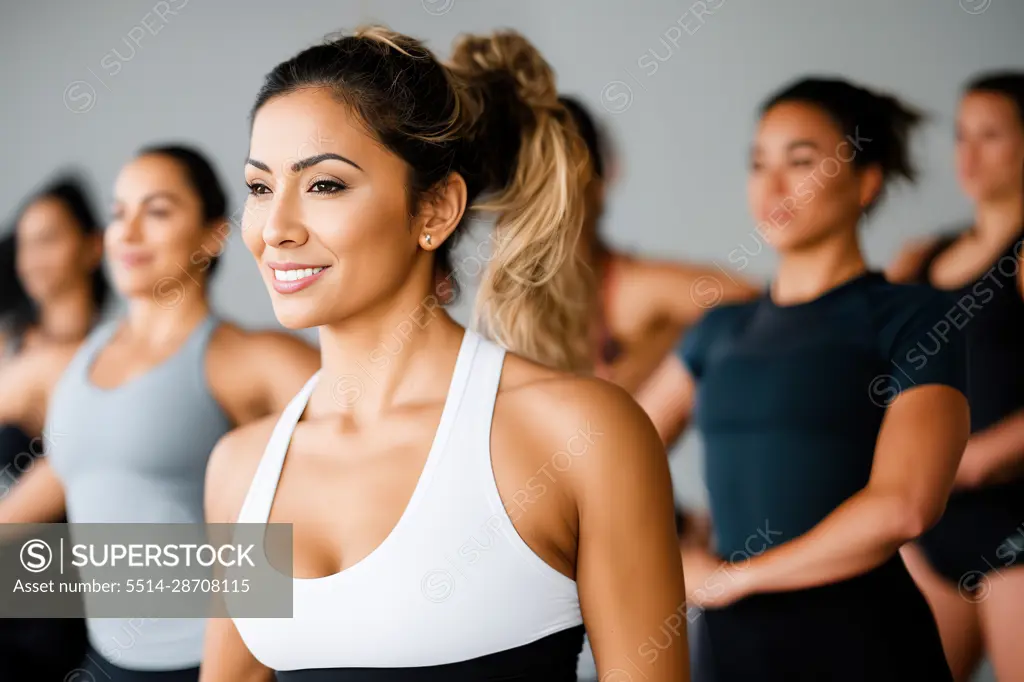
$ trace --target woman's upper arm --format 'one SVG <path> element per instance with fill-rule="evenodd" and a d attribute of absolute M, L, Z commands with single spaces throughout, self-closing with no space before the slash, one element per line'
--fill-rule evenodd
<path fill-rule="evenodd" d="M 258 465 L 272 425 L 267 419 L 235 430 L 221 438 L 210 456 L 206 474 L 205 497 L 206 519 L 208 523 L 235 523 Z M 273 679 L 273 673 L 254 658 L 243 641 L 232 619 L 225 617 L 208 618 L 200 677 L 200 682 L 268 682 Z"/>
<path fill-rule="evenodd" d="M 273 682 L 274 672 L 260 663 L 252 656 L 240 635 L 232 619 L 228 618 L 210 618 L 207 622 L 204 646 L 204 653 L 200 673 L 199 682 Z"/>
<path fill-rule="evenodd" d="M 967 442 L 970 430 L 969 410 L 964 395 L 950 386 L 933 384 L 915 387 L 900 394 L 887 409 L 877 443 L 869 484 L 872 490 L 897 495 L 906 502 L 908 537 L 916 537 L 937 522 L 943 511 L 952 488 L 959 462 Z"/>
<path fill-rule="evenodd" d="M 963 331 L 949 322 L 948 313 L 956 307 L 952 297 L 918 288 L 914 297 L 902 302 L 899 316 L 894 316 L 884 333 L 888 346 L 887 373 L 875 378 L 867 388 L 871 399 L 886 409 L 876 446 L 869 486 L 876 490 L 895 492 L 907 501 L 911 525 L 928 527 L 938 520 L 948 498 L 959 462 L 970 434 L 970 414 L 966 394 L 967 374 L 966 363 L 967 346 Z"/>
<path fill-rule="evenodd" d="M 0 475 L 0 523 L 46 523 L 58 521 L 65 512 L 65 503 L 64 490 L 61 482 L 45 457 L 34 460 L 31 467 L 15 481 L 7 471 Z"/>
<path fill-rule="evenodd" d="M 0 423 L 17 425 L 24 431 L 31 434 L 41 431 L 44 423 L 49 396 L 69 358 L 68 352 L 55 349 L 41 349 L 24 352 L 0 370 Z"/>
<path fill-rule="evenodd" d="M 685 429 L 692 411 L 694 403 L 695 386 L 691 375 L 678 355 L 674 353 L 667 356 L 651 376 L 636 393 L 635 399 L 648 415 L 666 446 L 671 446 L 679 437 Z"/>
<path fill-rule="evenodd" d="M 605 384 L 595 389 L 595 399 L 587 407 L 587 417 L 598 435 L 571 481 L 578 510 L 579 530 L 576 574 L 583 615 L 601 677 L 617 669 L 632 672 L 637 665 L 648 682 L 688 680 L 685 590 L 674 522 L 673 490 L 664 447 L 644 412 L 621 389 Z M 661 650 L 651 646 L 648 637 L 667 628 L 675 633 L 672 646 Z"/>
<path fill-rule="evenodd" d="M 222 437 L 215 446 L 208 460 L 205 479 L 205 510 L 207 523 L 234 523 L 242 506 L 274 425 L 274 420 L 267 418 L 235 429 Z"/>
<path fill-rule="evenodd" d="M 651 378 L 637 391 L 636 400 L 648 414 L 665 443 L 670 446 L 677 440 L 686 426 L 693 410 L 696 391 L 696 383 L 702 372 L 707 352 L 718 335 L 716 331 L 729 316 L 722 308 L 710 312 L 697 324 L 686 331 L 674 352 L 666 358 Z"/>

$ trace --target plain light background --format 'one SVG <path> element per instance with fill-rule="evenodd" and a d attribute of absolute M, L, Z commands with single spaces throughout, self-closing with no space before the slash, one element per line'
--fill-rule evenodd
<path fill-rule="evenodd" d="M 1019 0 L 686 0 L 351 0 L 304 0 L 298 3 L 203 0 L 59 2 L 6 3 L 0 15 L 0 92 L 4 93 L 0 129 L 0 216 L 10 215 L 23 198 L 59 168 L 73 166 L 87 171 L 105 210 L 117 170 L 141 145 L 182 140 L 206 150 L 216 161 L 238 209 L 244 198 L 242 163 L 247 153 L 247 114 L 264 74 L 274 65 L 332 33 L 375 20 L 424 40 L 443 57 L 457 33 L 507 27 L 519 29 L 540 48 L 557 72 L 561 91 L 581 97 L 607 125 L 621 157 L 621 178 L 612 192 L 604 229 L 612 243 L 645 255 L 728 264 L 730 251 L 758 248 L 745 204 L 745 161 L 758 103 L 793 77 L 811 73 L 840 75 L 896 93 L 931 115 L 914 144 L 922 174 L 919 186 L 895 191 L 864 229 L 864 245 L 871 264 L 881 267 L 907 238 L 933 232 L 968 218 L 969 206 L 958 192 L 953 173 L 953 116 L 960 87 L 973 73 L 997 67 L 1024 68 L 1024 3 Z M 212 289 L 216 307 L 223 316 L 253 328 L 277 326 L 264 288 L 236 231 Z M 680 495 L 693 504 L 703 504 L 698 441 L 691 435 L 674 454 L 673 466 Z M 751 259 L 744 275 L 763 282 L 775 261 L 766 250 Z M 471 281 L 455 315 L 465 321 L 473 293 Z"/>

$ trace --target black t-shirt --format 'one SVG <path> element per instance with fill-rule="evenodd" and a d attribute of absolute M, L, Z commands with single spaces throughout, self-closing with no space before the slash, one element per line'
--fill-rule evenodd
<path fill-rule="evenodd" d="M 925 384 L 940 384 L 966 391 L 964 317 L 952 298 L 927 286 L 890 284 L 880 273 L 869 272 L 838 286 L 811 302 L 779 307 L 766 295 L 752 302 L 715 308 L 685 337 L 679 352 L 697 382 L 696 423 L 704 439 L 706 472 L 717 552 L 727 559 L 739 560 L 804 534 L 867 483 L 885 409 L 905 391 Z"/>

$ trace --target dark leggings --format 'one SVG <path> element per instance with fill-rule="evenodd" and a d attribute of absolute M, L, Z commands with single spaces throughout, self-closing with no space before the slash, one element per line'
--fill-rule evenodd
<path fill-rule="evenodd" d="M 144 670 L 128 670 L 115 665 L 90 648 L 80 667 L 71 673 L 65 678 L 65 682 L 197 682 L 199 678 L 199 668 L 154 671 Z"/>
<path fill-rule="evenodd" d="M 935 623 L 928 606 L 898 558 L 869 573 L 844 582 L 805 590 L 749 597 L 723 609 L 704 611 L 705 638 L 697 650 L 694 680 L 698 682 L 816 682 L 823 679 L 832 682 L 903 682 L 910 679 L 931 682 L 952 682 Z"/>

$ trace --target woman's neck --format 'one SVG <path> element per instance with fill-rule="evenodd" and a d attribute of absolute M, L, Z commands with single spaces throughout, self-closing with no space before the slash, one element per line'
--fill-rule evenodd
<path fill-rule="evenodd" d="M 776 275 L 771 285 L 772 301 L 782 305 L 793 305 L 814 300 L 829 290 L 863 273 L 867 268 L 862 254 L 855 230 L 844 230 L 833 238 L 819 243 L 808 249 L 782 253 Z"/>
<path fill-rule="evenodd" d="M 38 326 L 39 331 L 44 339 L 59 341 L 76 341 L 85 337 L 99 312 L 95 307 L 90 286 L 84 286 L 69 291 L 46 303 L 41 307 Z"/>
<path fill-rule="evenodd" d="M 311 402 L 313 412 L 340 412 L 357 419 L 363 416 L 370 418 L 387 410 L 389 406 L 399 403 L 424 401 L 439 393 L 446 394 L 451 379 L 447 362 L 455 357 L 465 330 L 438 304 L 436 297 L 428 295 L 401 295 L 376 309 L 364 311 L 344 321 L 319 327 L 321 355 L 321 379 Z"/>
<path fill-rule="evenodd" d="M 978 203 L 975 208 L 974 231 L 982 240 L 1002 243 L 1024 230 L 1024 192 L 1001 198 Z"/>
<path fill-rule="evenodd" d="M 199 322 L 209 315 L 210 309 L 203 289 L 187 280 L 166 288 L 156 287 L 151 295 L 134 297 L 129 300 L 125 327 L 133 339 L 152 347 L 159 347 L 168 343 L 176 343 L 191 332 Z"/>

